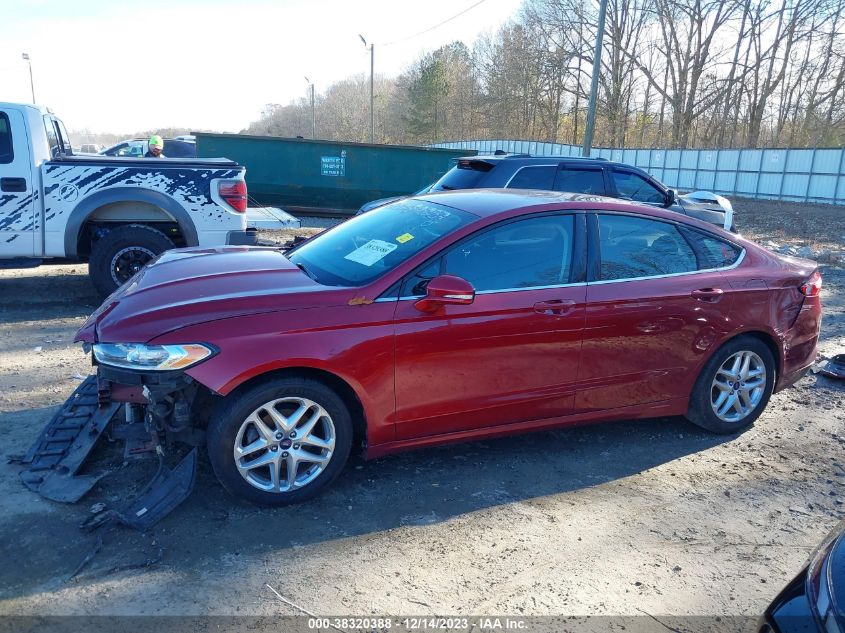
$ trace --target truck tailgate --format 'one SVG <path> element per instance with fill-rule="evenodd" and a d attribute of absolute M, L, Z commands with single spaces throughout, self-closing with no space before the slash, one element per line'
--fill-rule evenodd
<path fill-rule="evenodd" d="M 247 227 L 251 228 L 267 230 L 293 228 L 300 228 L 301 225 L 300 220 L 289 214 L 280 208 L 268 207 L 248 207 L 246 213 Z"/>

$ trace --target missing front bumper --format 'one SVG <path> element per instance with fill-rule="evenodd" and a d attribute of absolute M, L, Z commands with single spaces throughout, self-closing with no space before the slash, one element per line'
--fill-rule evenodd
<path fill-rule="evenodd" d="M 110 425 L 121 420 L 122 403 L 112 400 L 111 380 L 117 376 L 101 369 L 100 376 L 89 376 L 74 392 L 44 429 L 27 454 L 13 460 L 26 466 L 20 474 L 22 482 L 31 490 L 53 501 L 72 503 L 78 501 L 94 487 L 110 470 L 82 474 L 83 466 L 100 438 Z M 146 424 L 154 441 L 160 469 L 141 493 L 122 507 L 103 513 L 95 522 L 95 527 L 106 522 L 118 522 L 140 530 L 146 530 L 166 516 L 191 494 L 196 477 L 197 461 L 196 445 L 172 469 L 165 464 L 165 453 L 157 437 L 155 416 L 166 410 L 172 422 L 175 405 L 163 399 L 172 393 L 181 393 L 190 380 L 175 376 L 148 387 L 140 376 L 138 384 L 128 386 L 140 388 L 148 397 Z M 187 424 L 188 429 L 180 431 L 195 440 Z M 142 426 L 140 421 L 128 426 Z"/>

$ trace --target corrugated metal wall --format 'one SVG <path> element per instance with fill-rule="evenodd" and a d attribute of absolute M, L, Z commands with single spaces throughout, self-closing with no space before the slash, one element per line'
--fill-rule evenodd
<path fill-rule="evenodd" d="M 683 191 L 706 190 L 725 195 L 834 204 L 845 204 L 845 149 L 688 149 L 678 150 L 656 149 L 622 149 L 594 148 L 592 156 L 635 165 L 647 171 L 667 186 Z M 509 152 L 553 156 L 581 156 L 581 148 L 573 145 L 513 140 L 485 140 L 438 143 L 432 147 L 475 150 L 482 154 L 501 150 Z"/>

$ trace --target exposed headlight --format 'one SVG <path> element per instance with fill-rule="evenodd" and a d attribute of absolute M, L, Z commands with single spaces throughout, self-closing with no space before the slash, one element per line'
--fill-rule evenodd
<path fill-rule="evenodd" d="M 213 355 L 215 351 L 211 347 L 200 344 L 170 345 L 152 345 L 130 343 L 126 344 L 94 344 L 93 349 L 94 356 L 99 363 L 122 368 L 141 370 L 163 371 L 183 369 L 193 365 Z"/>

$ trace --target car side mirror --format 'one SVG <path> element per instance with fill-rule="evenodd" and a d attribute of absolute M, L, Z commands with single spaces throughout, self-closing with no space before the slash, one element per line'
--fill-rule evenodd
<path fill-rule="evenodd" d="M 468 305 L 474 303 L 475 291 L 472 285 L 464 279 L 453 275 L 440 275 L 430 280 L 427 285 L 426 296 L 415 303 L 415 307 L 422 312 L 433 313 L 445 305 Z"/>
<path fill-rule="evenodd" d="M 668 189 L 667 192 L 665 207 L 669 207 L 677 202 L 677 192 L 673 189 Z"/>

